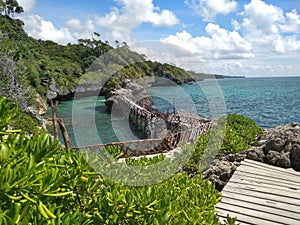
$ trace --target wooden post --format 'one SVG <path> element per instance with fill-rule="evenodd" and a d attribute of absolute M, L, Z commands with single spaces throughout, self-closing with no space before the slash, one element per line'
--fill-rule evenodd
<path fill-rule="evenodd" d="M 175 116 L 176 110 L 176 101 L 174 97 L 173 102 L 173 113 Z"/>
<path fill-rule="evenodd" d="M 62 132 L 63 137 L 64 141 L 66 150 L 67 149 L 71 149 L 71 141 L 66 128 L 65 125 L 64 120 L 62 119 L 57 119 L 57 121 L 59 125 Z"/>
<path fill-rule="evenodd" d="M 53 100 L 50 101 L 52 112 L 53 127 L 54 131 L 54 139 L 58 139 L 58 132 L 57 117 L 57 107 L 59 102 L 58 100 L 54 100 L 54 103 Z"/>

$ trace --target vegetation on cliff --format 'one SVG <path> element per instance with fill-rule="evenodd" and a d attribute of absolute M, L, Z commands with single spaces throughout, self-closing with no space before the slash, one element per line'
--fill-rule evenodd
<path fill-rule="evenodd" d="M 187 82 L 191 80 L 190 74 L 186 71 L 175 66 L 147 60 L 144 55 L 131 51 L 125 43 L 121 46 L 113 47 L 107 42 L 100 41 L 100 34 L 94 32 L 89 39 L 79 39 L 77 44 L 60 45 L 51 41 L 37 40 L 27 35 L 22 28 L 24 24 L 21 20 L 12 18 L 10 14 L 22 12 L 19 8 L 6 14 L 7 8 L 1 8 L 3 13 L 0 16 L 0 91 L 1 95 L 11 96 L 19 102 L 19 100 L 14 93 L 18 91 L 29 100 L 34 100 L 38 94 L 46 100 L 46 95 L 51 85 L 59 92 L 63 95 L 73 91 L 82 77 L 86 83 L 105 80 L 105 91 L 115 88 L 119 88 L 125 79 L 135 79 L 147 76 L 158 76 L 165 77 L 179 83 Z"/>

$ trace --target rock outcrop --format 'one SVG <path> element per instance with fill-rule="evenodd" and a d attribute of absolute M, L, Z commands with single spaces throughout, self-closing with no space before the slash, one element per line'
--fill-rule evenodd
<path fill-rule="evenodd" d="M 54 79 L 52 79 L 49 85 L 48 91 L 47 94 L 47 99 L 50 100 L 54 99 L 61 100 L 69 100 L 73 99 L 76 94 L 76 98 L 82 98 L 92 96 L 102 95 L 103 94 L 101 89 L 102 85 L 101 82 L 87 82 L 80 84 L 79 85 L 75 87 L 65 88 L 58 88 Z"/>
<path fill-rule="evenodd" d="M 147 107 L 152 107 L 153 103 L 151 98 L 149 94 L 146 90 L 145 87 L 129 80 L 126 80 L 123 84 L 121 89 L 115 90 L 110 91 L 105 97 L 106 99 L 105 103 L 108 108 L 109 111 L 111 111 L 113 104 L 114 104 L 118 105 L 119 101 L 122 101 L 120 99 L 122 96 L 126 96 L 126 98 L 133 101 L 133 102 L 143 106 L 143 107 L 147 109 Z"/>
<path fill-rule="evenodd" d="M 238 154 L 231 154 L 217 158 L 212 162 L 210 167 L 205 171 L 203 173 L 203 178 L 207 178 L 212 181 L 215 185 L 217 189 L 221 191 L 225 185 L 229 180 L 238 166 L 239 166 L 244 159 L 249 159 L 257 161 L 284 168 L 292 168 L 297 171 L 300 171 L 300 123 L 293 123 L 265 130 L 263 135 L 257 145 L 252 147 L 245 151 Z"/>
<path fill-rule="evenodd" d="M 292 168 L 296 170 L 300 171 L 300 123 L 293 123 L 265 130 L 264 134 L 257 146 L 250 149 L 247 158 L 266 163 L 271 165 L 278 166 L 284 168 Z"/>

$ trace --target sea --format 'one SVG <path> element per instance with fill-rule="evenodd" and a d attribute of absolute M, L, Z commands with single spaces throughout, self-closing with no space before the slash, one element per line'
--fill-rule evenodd
<path fill-rule="evenodd" d="M 181 110 L 207 118 L 216 118 L 223 115 L 230 114 L 242 114 L 254 120 L 257 124 L 263 128 L 270 128 L 289 123 L 300 122 L 300 77 L 270 77 L 268 78 L 229 78 L 213 80 L 205 80 L 181 85 L 158 87 L 151 87 L 148 90 L 154 101 L 154 107 L 164 112 L 172 113 Z M 73 146 L 77 146 L 124 141 L 138 138 L 128 135 L 128 129 L 126 130 L 126 122 L 128 125 L 128 118 L 117 116 L 112 116 L 107 111 L 103 96 L 98 97 L 89 97 L 80 99 L 61 102 L 58 107 L 57 116 L 65 120 L 66 127 L 72 140 Z M 47 115 L 51 115 L 51 110 L 48 110 Z"/>

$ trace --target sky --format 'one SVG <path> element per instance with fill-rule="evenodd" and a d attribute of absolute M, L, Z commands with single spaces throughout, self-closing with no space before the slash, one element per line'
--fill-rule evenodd
<path fill-rule="evenodd" d="M 192 71 L 229 75 L 241 75 L 249 77 L 272 76 L 283 76 L 300 75 L 300 0 L 295 0 L 18 0 L 19 4 L 23 7 L 25 12 L 19 16 L 25 23 L 24 29 L 31 36 L 38 39 L 51 40 L 61 44 L 74 43 L 81 38 L 91 38 L 94 31 L 101 34 L 101 40 L 110 42 L 114 46 L 116 40 L 127 43 L 131 49 L 146 55 L 148 59 L 170 63 Z"/>

